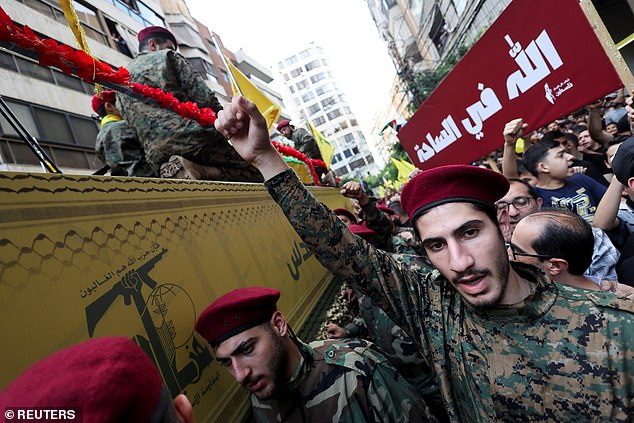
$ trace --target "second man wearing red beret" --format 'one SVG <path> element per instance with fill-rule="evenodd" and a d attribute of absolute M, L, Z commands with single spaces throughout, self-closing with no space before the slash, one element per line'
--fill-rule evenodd
<path fill-rule="evenodd" d="M 435 422 L 424 402 L 411 385 L 397 372 L 384 355 L 371 344 L 362 340 L 317 341 L 307 345 L 295 336 L 284 316 L 276 307 L 281 292 L 269 288 L 254 287 L 234 290 L 220 297 L 202 312 L 196 323 L 196 330 L 207 339 L 215 350 L 216 358 L 236 380 L 250 391 L 256 422 L 372 422 L 376 421 L 403 422 Z"/>

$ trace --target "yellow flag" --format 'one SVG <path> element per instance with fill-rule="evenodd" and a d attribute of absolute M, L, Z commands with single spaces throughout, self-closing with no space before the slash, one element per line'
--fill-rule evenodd
<path fill-rule="evenodd" d="M 227 59 L 227 64 L 231 73 L 243 96 L 255 104 L 266 120 L 268 129 L 278 120 L 281 113 L 280 107 L 274 103 L 263 93 L 241 72 Z M 234 95 L 238 95 L 238 91 L 232 81 L 232 88 Z"/>
<path fill-rule="evenodd" d="M 399 160 L 392 157 L 390 158 L 396 167 L 398 171 L 398 181 L 405 183 L 409 182 L 409 174 L 416 169 L 414 165 L 404 160 Z"/>
<path fill-rule="evenodd" d="M 332 158 L 334 154 L 334 148 L 326 138 L 316 129 L 312 123 L 308 119 L 308 124 L 311 131 L 316 141 L 321 154 L 322 158 L 325 163 L 327 168 L 330 169 Z"/>

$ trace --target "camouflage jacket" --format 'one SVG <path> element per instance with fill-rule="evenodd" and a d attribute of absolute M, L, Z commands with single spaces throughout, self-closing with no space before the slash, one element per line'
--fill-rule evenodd
<path fill-rule="evenodd" d="M 293 142 L 295 149 L 312 159 L 323 160 L 317 143 L 312 134 L 306 130 L 302 128 L 294 128 L 291 139 Z"/>
<path fill-rule="evenodd" d="M 200 164 L 219 167 L 244 167 L 248 166 L 227 141 L 214 127 L 202 127 L 196 120 L 183 118 L 171 110 L 148 104 L 127 96 L 117 96 L 118 108 L 136 133 L 144 148 L 147 160 L 156 170 L 173 155 L 183 156 Z M 222 108 L 215 95 L 185 58 L 172 50 L 166 49 L 140 54 L 128 64 L 131 82 L 140 83 L 151 87 L 160 88 L 172 94 L 181 102 L 192 101 L 200 107 L 208 107 L 217 112 Z"/>
<path fill-rule="evenodd" d="M 371 343 L 363 340 L 332 340 L 328 341 L 316 341 L 308 345 L 298 342 L 302 355 L 302 359 L 295 373 L 288 384 L 287 391 L 279 395 L 274 400 L 260 401 L 253 394 L 251 397 L 255 420 L 259 422 L 348 422 L 352 423 L 367 422 L 436 422 L 422 399 L 394 368 L 383 354 L 378 351 Z"/>
<path fill-rule="evenodd" d="M 111 175 L 118 176 L 128 176 L 151 177 L 156 176 L 152 168 L 145 160 L 143 148 L 139 142 L 134 132 L 127 124 L 125 120 L 107 122 L 102 126 L 97 136 L 95 149 L 100 160 L 111 168 Z"/>
<path fill-rule="evenodd" d="M 403 375 L 422 396 L 429 405 L 430 401 L 442 404 L 433 370 L 424 360 L 414 340 L 397 325 L 391 319 L 384 311 L 374 304 L 370 298 L 362 294 L 358 289 L 354 289 L 359 307 L 359 315 L 350 323 L 344 327 L 347 337 L 367 337 L 386 353 L 401 375 Z"/>
<path fill-rule="evenodd" d="M 514 268 L 522 277 L 536 283 L 535 292 L 520 304 L 492 307 L 484 311 L 473 310 L 435 269 L 425 266 L 416 271 L 353 235 L 341 221 L 310 195 L 290 170 L 269 179 L 265 184 L 300 236 L 328 269 L 339 277 L 355 280 L 363 291 L 417 342 L 424 358 L 434 367 L 449 416 L 453 421 L 474 422 L 509 421 L 629 421 L 634 412 L 634 330 L 634 302 L 607 292 L 588 291 L 554 283 L 533 267 L 514 263 Z"/>

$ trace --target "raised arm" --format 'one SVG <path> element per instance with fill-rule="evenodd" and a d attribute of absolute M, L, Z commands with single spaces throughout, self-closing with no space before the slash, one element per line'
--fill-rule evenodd
<path fill-rule="evenodd" d="M 620 222 L 619 218 L 617 216 L 622 194 L 624 187 L 617 179 L 616 177 L 613 177 L 607 190 L 603 196 L 596 210 L 593 220 L 592 225 L 605 231 L 609 231 L 619 226 Z"/>
<path fill-rule="evenodd" d="M 219 131 L 229 137 L 236 151 L 247 161 L 254 164 L 265 178 L 265 185 L 286 216 L 293 228 L 314 253 L 317 259 L 333 273 L 343 279 L 355 281 L 361 291 L 368 295 L 397 323 L 415 333 L 419 333 L 422 325 L 422 310 L 428 307 L 430 297 L 425 280 L 437 274 L 432 268 L 425 266 L 421 271 L 407 270 L 388 254 L 375 248 L 349 231 L 344 223 L 313 196 L 299 180 L 270 143 L 266 123 L 254 104 L 237 95 L 219 114 L 215 125 Z"/>
<path fill-rule="evenodd" d="M 502 166 L 503 175 L 509 178 L 519 178 L 519 174 L 517 162 L 517 157 L 515 152 L 515 148 L 517 141 L 522 135 L 524 130 L 527 126 L 524 122 L 522 118 L 518 118 L 511 121 L 506 124 L 503 132 L 504 138 L 504 146 Z"/>

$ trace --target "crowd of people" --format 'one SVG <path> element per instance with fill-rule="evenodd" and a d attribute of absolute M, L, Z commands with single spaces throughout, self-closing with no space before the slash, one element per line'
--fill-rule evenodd
<path fill-rule="evenodd" d="M 141 54 L 130 66 L 131 75 L 145 83 L 160 82 L 166 90 L 197 98 L 219 113 L 214 129 L 182 124 L 181 120 L 136 100 L 103 96 L 94 109 L 104 116 L 103 130 L 126 132 L 132 128 L 145 155 L 132 154 L 124 142 L 117 152 L 122 159 L 111 170 L 124 173 L 134 169 L 176 176 L 187 159 L 227 175 L 262 181 L 301 239 L 327 269 L 343 282 L 343 300 L 357 304 L 358 314 L 347 322 L 327 321 L 321 340 L 306 342 L 297 337 L 276 303 L 283 293 L 269 287 L 240 288 L 218 297 L 197 317 L 196 330 L 209 344 L 217 361 L 249 392 L 255 421 L 301 422 L 586 421 L 630 421 L 634 415 L 634 281 L 634 202 L 634 139 L 631 128 L 634 111 L 623 90 L 528 135 L 522 118 L 509 121 L 500 137 L 504 139 L 500 173 L 479 165 L 448 165 L 416 173 L 399 194 L 377 200 L 356 181 L 342 185 L 341 194 L 354 202 L 355 210 L 327 208 L 310 193 L 271 144 L 265 120 L 253 103 L 238 95 L 222 110 L 175 52 L 176 40 L 162 29 L 153 28 L 141 42 Z M 0 394 L 1 407 L 64 405 L 76 401 L 90 421 L 193 421 L 191 403 L 182 395 L 171 398 L 152 363 L 133 342 L 118 337 L 87 341 L 47 358 L 22 374 Z M 286 137 L 305 137 L 285 120 L 278 125 Z M 222 162 L 212 160 L 210 151 L 221 145 Z M 123 386 L 115 402 L 108 395 Z M 66 380 L 81 380 L 78 390 Z"/>

